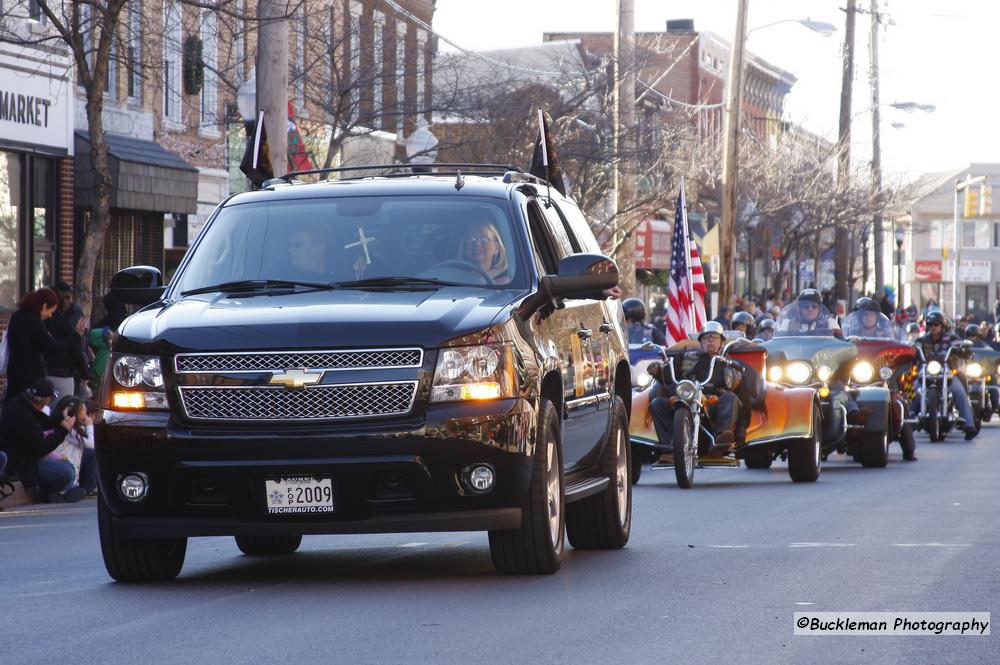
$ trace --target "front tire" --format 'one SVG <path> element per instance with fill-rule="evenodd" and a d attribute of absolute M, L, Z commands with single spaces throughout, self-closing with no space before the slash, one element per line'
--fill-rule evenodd
<path fill-rule="evenodd" d="M 681 407 L 676 409 L 673 424 L 673 442 L 675 474 L 678 486 L 683 489 L 692 488 L 697 457 L 697 435 L 693 430 L 693 418 L 688 408 Z"/>
<path fill-rule="evenodd" d="M 860 443 L 861 454 L 860 459 L 862 466 L 868 468 L 882 468 L 886 466 L 888 461 L 888 433 L 884 431 L 882 432 L 867 432 L 863 434 Z"/>
<path fill-rule="evenodd" d="M 302 535 L 277 535 L 273 536 L 236 536 L 235 541 L 238 548 L 247 556 L 278 556 L 292 554 L 299 548 L 302 540 Z"/>
<path fill-rule="evenodd" d="M 489 541 L 492 560 L 497 571 L 504 574 L 552 574 L 560 568 L 564 548 L 565 508 L 559 422 L 555 408 L 548 399 L 539 398 L 539 420 L 528 495 L 519 529 L 495 530 L 489 532 Z"/>
<path fill-rule="evenodd" d="M 636 485 L 641 477 L 642 469 L 642 456 L 638 454 L 635 448 L 630 445 L 631 473 L 631 481 L 632 485 Z"/>
<path fill-rule="evenodd" d="M 141 539 L 127 539 L 118 534 L 114 526 L 112 516 L 103 496 L 98 497 L 98 521 L 100 542 L 103 558 L 108 574 L 118 582 L 153 582 L 170 580 L 176 578 L 182 568 L 186 553 L 187 538 Z"/>
<path fill-rule="evenodd" d="M 788 469 L 790 478 L 794 482 L 814 482 L 818 479 L 821 469 L 821 456 L 822 422 L 818 408 L 814 407 L 813 412 L 813 418 L 812 437 L 795 442 L 788 447 Z"/>
<path fill-rule="evenodd" d="M 570 544 L 577 549 L 615 549 L 623 547 L 629 540 L 631 522 L 632 484 L 629 477 L 632 466 L 630 461 L 631 445 L 628 440 L 628 423 L 623 402 L 620 397 L 615 397 L 612 410 L 612 421 L 600 463 L 602 474 L 610 478 L 610 486 L 598 494 L 587 497 L 568 505 L 566 511 L 566 530 Z"/>
<path fill-rule="evenodd" d="M 940 407 L 939 400 L 939 396 L 936 390 L 932 390 L 927 393 L 925 401 L 927 417 L 927 432 L 931 442 L 939 442 L 944 439 L 941 428 L 941 424 L 939 414 Z"/>

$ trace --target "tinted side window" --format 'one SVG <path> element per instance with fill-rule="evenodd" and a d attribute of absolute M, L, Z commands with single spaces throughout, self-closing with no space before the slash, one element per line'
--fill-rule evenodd
<path fill-rule="evenodd" d="M 560 258 L 576 253 L 564 227 L 562 219 L 556 209 L 554 204 L 547 204 L 543 203 L 541 207 L 543 208 L 545 215 L 547 228 L 552 238 L 555 240 Z"/>
<path fill-rule="evenodd" d="M 578 241 L 582 251 L 590 253 L 603 254 L 603 251 L 597 241 L 591 228 L 583 214 L 576 205 L 569 203 L 561 203 L 560 210 L 569 224 L 569 227 Z"/>
<path fill-rule="evenodd" d="M 549 209 L 550 215 L 554 211 L 559 220 L 559 224 L 562 228 L 568 238 L 570 244 L 574 253 L 580 253 L 585 251 L 569 224 L 563 209 L 565 207 L 571 207 L 569 204 L 564 202 L 559 205 L 552 203 Z"/>
<path fill-rule="evenodd" d="M 532 201 L 527 204 L 529 227 L 534 253 L 544 269 L 544 274 L 557 274 L 559 258 L 555 249 L 543 215 L 536 202 Z"/>

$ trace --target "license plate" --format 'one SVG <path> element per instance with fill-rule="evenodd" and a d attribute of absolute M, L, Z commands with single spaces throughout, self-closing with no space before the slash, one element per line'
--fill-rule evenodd
<path fill-rule="evenodd" d="M 265 480 L 266 509 L 269 514 L 322 513 L 334 512 L 332 479 L 328 477 L 289 477 Z"/>

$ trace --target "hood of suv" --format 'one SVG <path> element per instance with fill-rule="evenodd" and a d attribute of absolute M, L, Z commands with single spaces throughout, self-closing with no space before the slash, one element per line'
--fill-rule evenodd
<path fill-rule="evenodd" d="M 205 294 L 153 306 L 131 316 L 121 327 L 122 336 L 134 343 L 154 343 L 183 350 L 272 350 L 321 347 L 330 348 L 386 346 L 406 346 L 436 347 L 452 338 L 486 329 L 499 313 L 520 297 L 521 291 L 488 290 L 474 287 L 448 287 L 434 290 L 350 290 L 273 294 Z"/>

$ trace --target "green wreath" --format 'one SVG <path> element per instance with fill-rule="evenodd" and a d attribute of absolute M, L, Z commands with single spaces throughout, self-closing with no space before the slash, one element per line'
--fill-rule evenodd
<path fill-rule="evenodd" d="M 183 84 L 184 92 L 189 95 L 195 95 L 201 92 L 204 82 L 204 70 L 205 64 L 202 59 L 203 42 L 200 38 L 190 34 L 184 41 L 183 62 Z"/>

